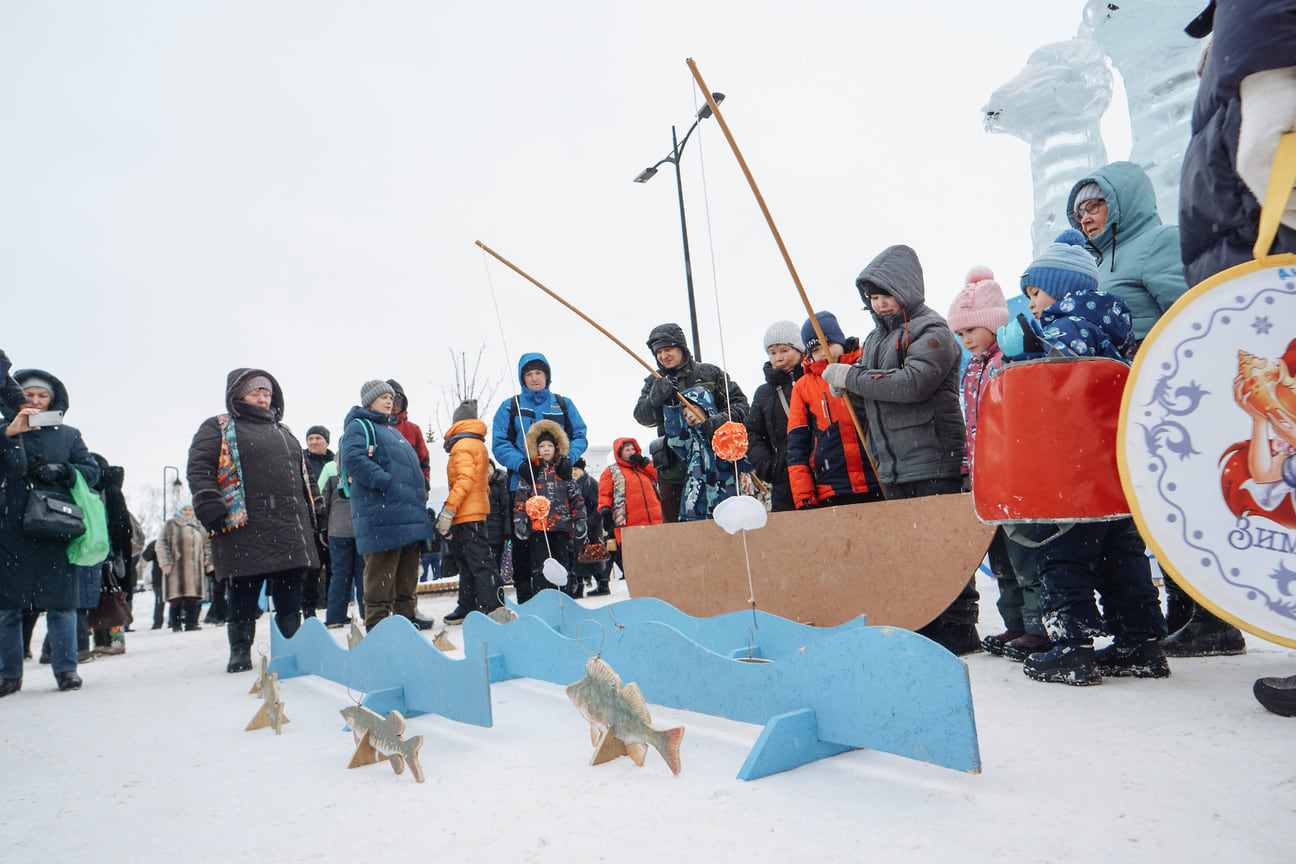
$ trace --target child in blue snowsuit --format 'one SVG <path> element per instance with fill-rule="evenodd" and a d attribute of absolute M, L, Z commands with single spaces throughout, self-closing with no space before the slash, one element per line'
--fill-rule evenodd
<path fill-rule="evenodd" d="M 1116 520 L 1038 526 L 1037 564 L 1041 581 L 1040 612 L 1053 649 L 1031 655 L 1024 661 L 1024 673 L 1035 680 L 1080 685 L 1098 684 L 1103 676 L 1166 677 L 1171 673 L 1158 641 L 1167 631 L 1143 542 L 1130 516 Z M 1067 230 L 1030 265 L 1020 280 L 1037 320 L 1026 322 L 1037 341 L 1077 357 L 1107 357 L 1131 364 L 1136 343 L 1129 308 L 1120 297 L 1097 290 L 1098 271 L 1079 231 Z M 1006 358 L 1021 359 L 1032 356 L 1027 350 L 1028 338 L 1015 320 L 999 330 L 998 340 Z M 1109 633 L 1116 638 L 1110 646 L 1094 652 L 1093 637 Z M 1101 594 L 1104 614 L 1099 615 L 1094 592 Z"/>

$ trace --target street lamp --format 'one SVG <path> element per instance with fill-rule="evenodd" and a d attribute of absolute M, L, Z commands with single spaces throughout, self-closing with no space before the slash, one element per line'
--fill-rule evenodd
<path fill-rule="evenodd" d="M 178 468 L 169 465 L 164 467 L 163 473 L 162 496 L 162 523 L 164 526 L 170 517 L 170 512 L 167 507 L 167 485 L 168 471 L 175 472 L 175 478 L 172 484 L 174 490 L 173 495 L 173 500 L 178 502 L 182 487 Z"/>
<path fill-rule="evenodd" d="M 685 144 L 700 122 L 712 116 L 710 102 L 702 106 L 695 115 L 695 119 L 682 140 L 677 140 L 676 127 L 672 125 L 672 152 L 652 166 L 645 169 L 633 179 L 637 183 L 645 183 L 655 175 L 659 166 L 666 163 L 672 164 L 676 172 L 677 190 L 684 254 L 686 282 L 692 335 L 693 355 L 696 360 L 702 360 L 698 336 L 698 328 L 692 272 L 679 161 Z M 723 101 L 725 97 L 723 93 L 714 92 L 710 95 L 717 105 Z"/>

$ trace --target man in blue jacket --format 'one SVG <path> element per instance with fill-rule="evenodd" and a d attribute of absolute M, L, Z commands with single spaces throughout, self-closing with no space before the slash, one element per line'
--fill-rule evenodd
<path fill-rule="evenodd" d="M 553 421 L 562 427 L 570 442 L 568 454 L 557 461 L 556 471 L 563 480 L 571 481 L 572 461 L 580 458 L 587 448 L 587 427 L 573 401 L 550 391 L 552 376 L 550 365 L 543 354 L 534 352 L 521 355 L 518 365 L 519 393 L 510 397 L 499 406 L 492 420 L 491 452 L 495 460 L 509 471 L 509 497 L 516 491 L 520 474 L 528 469 L 529 461 L 525 439 L 526 433 L 535 422 L 545 419 Z M 514 574 L 531 572 L 527 544 L 515 538 L 512 547 Z"/>

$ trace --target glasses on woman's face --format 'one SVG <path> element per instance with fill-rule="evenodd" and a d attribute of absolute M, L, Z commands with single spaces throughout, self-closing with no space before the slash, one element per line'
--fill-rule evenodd
<path fill-rule="evenodd" d="M 1082 219 L 1087 216 L 1095 216 L 1101 207 L 1105 207 L 1106 203 L 1105 199 L 1097 198 L 1099 199 L 1090 199 L 1076 206 L 1077 218 Z"/>

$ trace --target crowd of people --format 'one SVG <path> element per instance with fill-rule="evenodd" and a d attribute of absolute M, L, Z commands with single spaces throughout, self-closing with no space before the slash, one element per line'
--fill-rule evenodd
<path fill-rule="evenodd" d="M 927 305 L 922 263 L 912 247 L 894 244 L 873 257 L 854 281 L 873 328 L 861 337 L 847 335 L 833 311 L 770 324 L 764 335 L 764 380 L 750 401 L 726 370 L 693 358 L 681 327 L 668 321 L 651 328 L 645 341 L 656 362 L 630 414 L 655 433 L 646 453 L 632 435 L 614 439 L 610 463 L 597 479 L 584 469 L 589 431 L 574 401 L 552 390 L 553 370 L 541 352 L 520 355 L 515 392 L 499 404 L 488 427 L 471 398 L 459 404 L 444 435 L 449 493 L 439 509 L 429 509 L 430 460 L 420 429 L 408 420 L 408 398 L 395 379 L 365 381 L 344 420 L 336 454 L 327 426 L 310 427 L 304 446 L 282 422 L 285 396 L 270 371 L 244 368 L 227 376 L 224 412 L 204 420 L 193 439 L 186 467 L 190 496 L 145 550 L 118 511 L 111 547 L 131 585 L 137 556 L 153 563 L 156 629 L 166 600 L 173 630 L 198 630 L 199 606 L 212 600 L 214 620 L 227 624 L 230 673 L 248 670 L 263 591 L 285 637 L 321 604 L 329 627 L 345 625 L 352 604 L 368 629 L 395 615 L 424 630 L 415 599 L 421 559 L 440 543 L 445 565 L 459 574 L 458 602 L 447 623 L 500 608 L 509 572 L 518 604 L 553 584 L 574 596 L 608 594 L 625 527 L 709 519 L 720 502 L 755 486 L 777 512 L 969 492 L 979 449 L 1003 444 L 978 439 L 978 419 L 988 386 L 1012 364 L 1054 351 L 1076 359 L 1109 358 L 1129 365 L 1158 318 L 1194 283 L 1250 257 L 1266 175 L 1241 157 L 1275 142 L 1248 140 L 1235 110 L 1247 97 L 1267 106 L 1296 102 L 1281 47 L 1258 26 L 1259 3 L 1215 4 L 1192 28 L 1216 31 L 1214 51 L 1206 53 L 1182 186 L 1181 227 L 1162 224 L 1151 179 L 1135 163 L 1114 162 L 1075 180 L 1066 209 L 1071 226 L 1025 268 L 1018 284 L 1032 314 L 1013 317 L 991 269 L 974 265 L 945 317 Z M 959 656 L 982 650 L 1018 662 L 1031 680 L 1091 686 L 1112 675 L 1159 679 L 1171 674 L 1168 658 L 1238 654 L 1246 650 L 1242 632 L 1195 602 L 1166 574 L 1163 610 L 1143 541 L 1131 517 L 1104 521 L 999 527 L 987 551 L 1005 631 L 980 637 L 979 598 L 973 581 L 921 632 Z M 50 663 L 60 689 L 78 688 L 78 608 L 98 598 L 99 570 L 86 591 L 60 540 L 34 536 L 23 527 L 33 489 L 73 486 L 79 476 L 120 512 L 121 471 L 90 454 L 75 427 L 37 419 L 68 410 L 67 390 L 41 369 L 10 373 L 5 357 L 3 468 L 6 491 L 0 543 L 0 696 L 20 688 L 24 629 L 37 609 L 46 613 Z M 1257 681 L 1257 698 L 1278 713 L 1295 713 L 1296 678 Z M 739 455 L 716 446 L 720 428 L 743 423 L 750 447 Z M 1296 217 L 1285 217 L 1274 251 L 1296 250 Z M 1039 474 L 1048 483 L 1051 444 L 1040 441 Z M 112 632 L 94 637 L 111 650 Z M 1237 141 L 1252 148 L 1232 159 Z"/>

